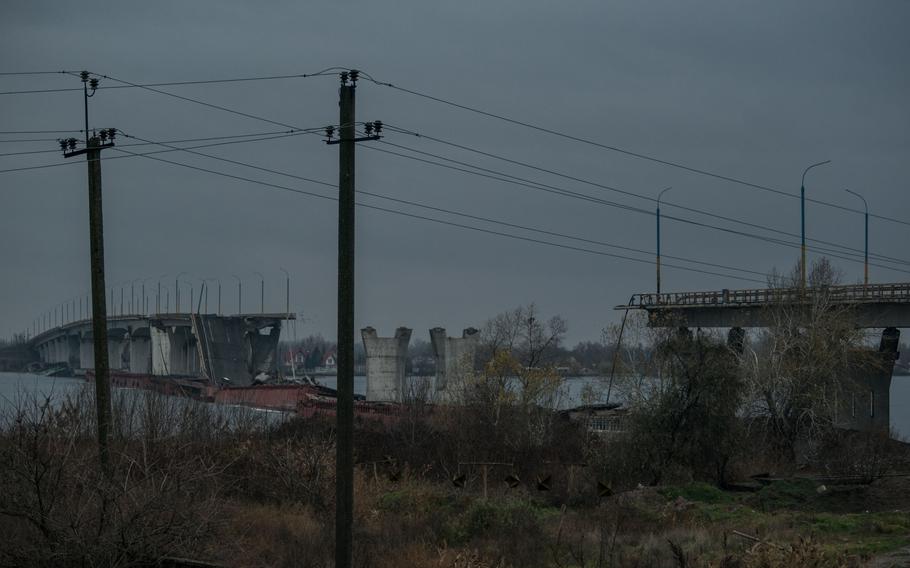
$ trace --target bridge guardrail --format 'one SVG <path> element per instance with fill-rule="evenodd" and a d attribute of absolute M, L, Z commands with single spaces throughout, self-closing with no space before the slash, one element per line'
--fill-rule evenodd
<path fill-rule="evenodd" d="M 825 293 L 831 302 L 840 304 L 861 303 L 910 303 L 910 283 L 894 283 L 888 284 L 834 286 L 819 288 L 774 288 L 684 292 L 676 293 L 652 293 L 634 294 L 628 306 L 621 306 L 617 308 L 692 307 L 734 307 L 761 306 L 778 303 L 788 304 L 805 303 L 816 294 Z"/>

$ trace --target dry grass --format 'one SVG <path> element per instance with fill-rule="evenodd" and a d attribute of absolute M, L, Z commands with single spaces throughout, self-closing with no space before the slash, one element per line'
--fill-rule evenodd
<path fill-rule="evenodd" d="M 599 500 L 595 484 L 608 473 L 599 467 L 560 466 L 560 462 L 577 463 L 577 438 L 564 445 L 560 437 L 574 434 L 560 426 L 533 444 L 524 439 L 503 439 L 498 448 L 487 439 L 483 452 L 512 450 L 521 485 L 512 490 L 502 481 L 506 470 L 491 472 L 486 500 L 478 467 L 457 465 L 471 457 L 472 441 L 483 432 L 470 428 L 470 415 L 418 425 L 429 442 L 374 426 L 357 431 L 359 466 L 355 475 L 355 564 L 359 567 L 657 567 L 704 566 L 753 568 L 779 566 L 856 566 L 872 555 L 910 543 L 910 515 L 905 511 L 863 513 L 855 507 L 870 503 L 893 504 L 894 481 L 877 496 L 875 483 L 863 494 L 821 495 L 808 483 L 779 484 L 753 495 L 727 493 L 705 484 L 636 489 Z M 98 472 L 90 397 L 76 397 L 60 408 L 34 401 L 0 425 L 0 528 L 4 536 L 0 566 L 147 566 L 164 556 L 191 557 L 244 567 L 333 566 L 334 498 L 334 446 L 332 424 L 315 420 L 267 425 L 251 417 L 225 418 L 208 407 L 151 398 L 141 402 L 122 400 L 114 448 L 115 461 L 110 477 Z M 468 474 L 466 488 L 456 488 L 448 479 L 455 470 Z M 538 491 L 536 481 L 543 473 L 552 475 L 551 491 Z M 733 534 L 733 529 L 755 537 L 759 542 Z"/>

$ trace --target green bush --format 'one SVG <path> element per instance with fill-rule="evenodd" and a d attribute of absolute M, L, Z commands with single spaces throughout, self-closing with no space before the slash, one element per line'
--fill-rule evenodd
<path fill-rule="evenodd" d="M 818 498 L 817 489 L 817 482 L 806 479 L 791 479 L 772 482 L 750 497 L 749 502 L 761 510 L 794 509 L 800 508 L 805 504 Z"/>
<path fill-rule="evenodd" d="M 510 499 L 497 499 L 495 500 L 474 500 L 463 513 L 454 519 L 449 527 L 448 542 L 453 543 L 466 543 L 475 538 L 480 539 L 493 534 L 521 534 L 541 532 L 541 521 L 559 512 L 555 509 L 536 506 L 525 501 Z"/>
<path fill-rule="evenodd" d="M 733 501 L 733 496 L 708 483 L 696 482 L 680 486 L 668 486 L 660 489 L 659 493 L 671 501 L 681 496 L 686 500 L 712 504 L 728 503 Z"/>

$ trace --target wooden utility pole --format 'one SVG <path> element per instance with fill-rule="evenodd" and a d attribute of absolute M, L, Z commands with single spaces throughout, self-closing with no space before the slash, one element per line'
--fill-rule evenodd
<path fill-rule="evenodd" d="M 107 314 L 105 302 L 105 280 L 101 161 L 100 141 L 94 137 L 89 140 L 89 150 L 86 154 L 88 167 L 91 281 L 93 303 L 92 318 L 97 422 L 100 457 L 103 467 L 108 468 L 110 462 L 109 447 L 111 414 L 111 390 L 109 370 L 107 327 Z"/>
<path fill-rule="evenodd" d="M 338 223 L 338 284 L 337 343 L 338 355 L 337 396 L 336 485 L 336 568 L 348 568 L 352 567 L 353 493 L 353 387 L 354 365 L 354 313 L 355 177 L 355 82 L 347 84 L 347 74 L 343 74 L 340 90 L 339 212 Z"/>
<path fill-rule="evenodd" d="M 339 139 L 333 140 L 334 127 L 326 127 L 327 144 L 339 144 L 338 280 L 337 335 L 338 368 L 337 373 L 336 494 L 335 568 L 348 568 L 352 567 L 353 523 L 353 433 L 354 337 L 355 199 L 355 142 L 379 139 L 382 125 L 379 121 L 365 124 L 366 136 L 356 137 L 355 92 L 359 71 L 341 72 Z"/>
<path fill-rule="evenodd" d="M 88 98 L 94 95 L 98 85 L 97 78 L 89 78 L 89 72 L 83 71 L 80 76 L 84 85 L 85 117 L 85 148 L 77 150 L 75 138 L 59 141 L 66 158 L 86 154 L 88 173 L 90 258 L 92 310 L 92 325 L 99 456 L 104 472 L 109 471 L 110 462 L 111 392 L 108 351 L 104 255 L 102 193 L 101 150 L 114 146 L 115 129 L 105 129 L 96 134 L 89 135 L 88 120 Z"/>

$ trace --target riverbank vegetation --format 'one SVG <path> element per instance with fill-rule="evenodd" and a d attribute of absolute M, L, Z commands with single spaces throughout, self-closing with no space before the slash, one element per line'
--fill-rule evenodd
<path fill-rule="evenodd" d="M 730 491 L 696 479 L 713 477 L 714 469 L 684 469 L 685 460 L 660 457 L 668 465 L 662 483 L 651 486 L 630 446 L 596 436 L 556 415 L 532 417 L 518 404 L 501 408 L 496 419 L 507 428 L 490 430 L 491 408 L 481 405 L 432 412 L 415 408 L 410 416 L 394 424 L 359 422 L 356 435 L 355 557 L 359 566 L 859 566 L 869 557 L 910 544 L 910 486 L 903 477 L 890 477 L 902 450 L 863 434 L 851 442 L 851 452 L 877 443 L 880 468 L 872 479 L 825 487 L 825 481 L 802 478 L 769 479 L 754 491 Z M 224 414 L 215 407 L 149 394 L 120 392 L 117 396 L 113 462 L 108 473 L 98 467 L 91 396 L 73 396 L 59 407 L 33 400 L 5 419 L 0 437 L 0 528 L 4 535 L 0 566 L 151 566 L 164 557 L 189 557 L 227 566 L 331 566 L 334 499 L 333 421 L 322 419 L 274 421 L 252 411 Z M 761 450 L 752 448 L 737 455 L 742 467 Z"/>
<path fill-rule="evenodd" d="M 355 426 L 355 564 L 359 566 L 520 567 L 685 566 L 745 567 L 804 566 L 857 566 L 910 544 L 910 450 L 884 432 L 858 432 L 836 427 L 854 366 L 876 364 L 865 360 L 865 340 L 830 303 L 817 301 L 808 316 L 779 309 L 775 325 L 752 337 L 646 326 L 644 321 L 628 321 L 615 358 L 601 363 L 617 369 L 615 380 L 585 394 L 588 409 L 574 413 L 553 410 L 564 379 L 554 367 L 567 323 L 558 317 L 543 318 L 529 305 L 494 317 L 482 330 L 480 371 L 470 364 L 448 376 L 446 391 L 435 401 L 415 392 L 388 419 L 358 417 Z M 318 415 L 307 419 L 215 406 L 143 392 L 117 391 L 110 468 L 98 466 L 93 399 L 88 391 L 59 400 L 23 400 L 0 420 L 0 566 L 153 566 L 168 558 L 192 558 L 224 566 L 332 566 L 335 459 L 334 419 Z M 595 428 L 593 420 L 621 416 L 621 428 Z M 624 407 L 620 415 L 611 415 L 611 393 L 622 392 Z"/>

